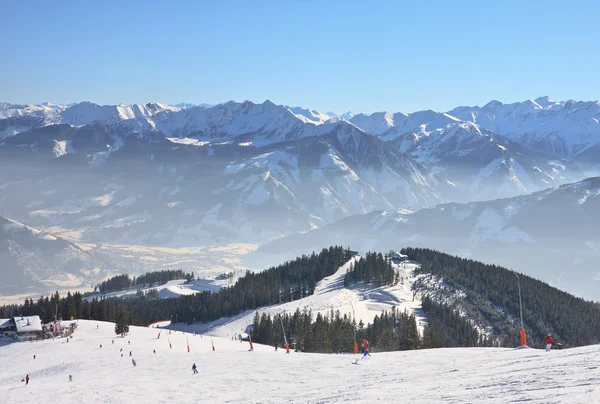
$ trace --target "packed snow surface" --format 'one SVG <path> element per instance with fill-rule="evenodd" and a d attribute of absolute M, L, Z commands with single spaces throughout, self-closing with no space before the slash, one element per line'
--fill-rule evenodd
<path fill-rule="evenodd" d="M 128 337 L 121 338 L 114 336 L 114 324 L 82 320 L 69 343 L 62 339 L 30 343 L 14 343 L 0 347 L 0 356 L 4 365 L 0 369 L 0 398 L 5 403 L 48 403 L 59 397 L 61 403 L 256 403 L 342 403 L 351 402 L 374 403 L 503 403 L 520 402 L 543 403 L 591 403 L 600 401 L 600 345 L 547 352 L 537 349 L 468 348 L 422 350 L 387 353 L 374 352 L 370 358 L 353 366 L 352 360 L 359 357 L 350 355 L 292 353 L 287 355 L 282 348 L 275 352 L 272 347 L 254 344 L 254 352 L 248 352 L 248 344 L 217 337 L 212 338 L 215 348 L 212 352 L 211 337 L 162 330 L 160 340 L 156 328 L 131 327 Z M 198 366 L 198 374 L 194 375 L 191 369 L 193 362 Z M 28 374 L 30 378 L 29 386 L 20 381 Z M 73 375 L 73 383 L 68 383 L 69 375 Z M 188 354 L 186 340 L 191 347 Z"/>

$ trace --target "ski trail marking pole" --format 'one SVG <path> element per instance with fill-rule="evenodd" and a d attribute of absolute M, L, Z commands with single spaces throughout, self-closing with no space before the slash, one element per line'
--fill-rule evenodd
<path fill-rule="evenodd" d="M 160 339 L 161 331 L 159 331 L 157 338 L 158 339 Z"/>
<path fill-rule="evenodd" d="M 186 336 L 187 350 L 189 354 L 190 350 L 190 349 L 188 337 Z"/>

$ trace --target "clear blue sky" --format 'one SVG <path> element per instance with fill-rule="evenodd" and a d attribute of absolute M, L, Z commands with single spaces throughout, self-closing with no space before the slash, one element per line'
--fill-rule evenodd
<path fill-rule="evenodd" d="M 339 112 L 370 112 L 384 110 L 410 112 L 423 109 L 446 110 L 458 105 L 481 105 L 494 98 L 507 103 L 549 94 L 554 99 L 597 100 L 600 96 L 600 39 L 599 33 L 600 1 L 479 0 L 415 1 L 220 1 L 210 0 L 182 1 L 5 1 L 0 8 L 0 101 L 23 103 L 89 101 L 106 104 L 158 101 L 163 103 L 240 101 L 249 99 L 258 103 L 270 98 L 275 103 Z"/>

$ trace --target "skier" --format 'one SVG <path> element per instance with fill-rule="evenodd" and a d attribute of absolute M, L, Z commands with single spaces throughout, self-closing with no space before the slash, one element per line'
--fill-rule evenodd
<path fill-rule="evenodd" d="M 363 345 L 363 355 L 362 359 L 366 359 L 367 356 L 371 356 L 369 352 L 369 344 L 367 340 L 365 339 L 364 338 Z"/>
<path fill-rule="evenodd" d="M 123 354 L 121 352 L 121 358 L 123 358 Z"/>
<path fill-rule="evenodd" d="M 99 329 L 99 325 L 97 325 L 97 329 Z"/>
<path fill-rule="evenodd" d="M 193 373 L 194 374 L 198 374 L 197 367 L 195 363 L 194 363 L 192 367 Z"/>
<path fill-rule="evenodd" d="M 27 386 L 28 384 L 30 379 L 28 374 L 27 374 L 25 380 Z"/>
<path fill-rule="evenodd" d="M 548 333 L 548 334 L 543 340 L 546 344 L 546 352 L 550 352 L 552 345 L 555 341 L 550 333 Z"/>
<path fill-rule="evenodd" d="M 137 365 L 135 360 L 133 359 L 132 358 L 132 363 L 135 368 Z"/>
<path fill-rule="evenodd" d="M 130 345 L 130 341 L 128 341 L 128 345 Z"/>
<path fill-rule="evenodd" d="M 120 352 L 122 352 L 122 348 L 121 347 Z"/>
<path fill-rule="evenodd" d="M 100 344 L 100 349 L 102 349 L 102 344 Z"/>
<path fill-rule="evenodd" d="M 34 361 L 36 359 L 36 355 L 34 353 L 33 357 Z"/>
<path fill-rule="evenodd" d="M 130 351 L 129 356 L 132 357 L 132 351 Z"/>
<path fill-rule="evenodd" d="M 156 354 L 156 352 L 157 351 L 153 350 L 153 353 Z"/>
<path fill-rule="evenodd" d="M 112 340 L 112 344 L 114 344 L 114 340 Z"/>
<path fill-rule="evenodd" d="M 72 381 L 72 376 L 70 373 L 69 378 L 69 382 L 70 384 L 73 380 Z"/>

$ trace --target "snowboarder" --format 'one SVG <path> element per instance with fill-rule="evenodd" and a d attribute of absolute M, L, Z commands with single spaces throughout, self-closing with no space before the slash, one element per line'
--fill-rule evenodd
<path fill-rule="evenodd" d="M 73 380 L 72 381 L 72 376 L 70 373 L 69 378 L 69 382 L 70 384 Z"/>
<path fill-rule="evenodd" d="M 28 374 L 27 374 L 25 379 L 26 385 L 28 385 L 30 378 Z"/>
<path fill-rule="evenodd" d="M 135 360 L 133 359 L 132 358 L 132 363 L 135 368 L 137 365 Z"/>
<path fill-rule="evenodd" d="M 194 363 L 192 367 L 193 373 L 194 374 L 198 374 L 197 367 L 195 363 Z"/>
<path fill-rule="evenodd" d="M 367 340 L 365 339 L 364 338 L 363 345 L 363 355 L 362 359 L 366 359 L 367 356 L 371 356 L 369 352 L 369 344 Z"/>
<path fill-rule="evenodd" d="M 550 352 L 552 345 L 555 341 L 550 333 L 549 332 L 547 336 L 543 338 L 543 340 L 546 344 L 546 352 Z"/>

